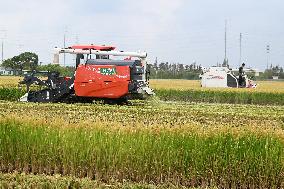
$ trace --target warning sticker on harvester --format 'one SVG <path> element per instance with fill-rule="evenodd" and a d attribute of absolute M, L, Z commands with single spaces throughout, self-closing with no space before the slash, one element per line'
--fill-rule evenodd
<path fill-rule="evenodd" d="M 116 68 L 100 68 L 100 73 L 103 75 L 112 75 L 116 74 Z"/>

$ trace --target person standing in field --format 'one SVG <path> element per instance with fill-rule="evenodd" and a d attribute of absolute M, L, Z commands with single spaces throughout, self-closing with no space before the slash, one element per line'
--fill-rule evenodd
<path fill-rule="evenodd" d="M 245 64 L 244 62 L 240 68 L 239 66 L 239 86 L 241 87 L 245 87 L 246 83 L 245 84 L 244 73 L 245 75 L 244 70 Z"/>

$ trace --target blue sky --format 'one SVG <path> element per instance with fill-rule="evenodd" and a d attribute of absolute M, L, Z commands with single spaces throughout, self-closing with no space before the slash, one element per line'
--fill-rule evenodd
<path fill-rule="evenodd" d="M 138 1 L 124 0 L 111 1 L 107 0 L 83 0 L 79 1 L 73 0 L 28 0 L 22 1 L 12 0 L 6 1 L 0 0 L 0 38 L 4 38 L 4 58 L 8 58 L 25 51 L 36 52 L 43 63 L 51 62 L 53 46 L 63 47 L 63 37 L 65 32 L 67 45 L 72 45 L 77 42 L 81 43 L 114 44 L 121 50 L 134 51 L 140 50 L 149 52 L 149 62 L 153 62 L 157 56 L 159 61 L 166 61 L 176 63 L 190 64 L 194 61 L 204 66 L 210 66 L 223 61 L 224 57 L 224 21 L 228 21 L 228 54 L 229 64 L 233 67 L 237 67 L 239 63 L 239 34 L 243 33 L 243 60 L 249 66 L 264 69 L 267 62 L 266 47 L 267 43 L 271 46 L 270 59 L 271 64 L 284 66 L 284 29 L 283 25 L 284 17 L 284 0 L 176 0 L 142 0 Z M 72 57 L 67 63 L 72 66 Z"/>

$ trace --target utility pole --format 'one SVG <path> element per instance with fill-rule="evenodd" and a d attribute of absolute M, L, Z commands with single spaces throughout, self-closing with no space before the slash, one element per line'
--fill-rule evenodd
<path fill-rule="evenodd" d="M 154 66 L 155 73 L 157 76 L 158 70 L 158 58 L 156 56 Z"/>
<path fill-rule="evenodd" d="M 227 20 L 225 20 L 225 60 L 227 60 Z"/>
<path fill-rule="evenodd" d="M 4 59 L 4 41 L 2 38 L 1 49 L 1 55 L 2 59 L 1 57 L 1 63 L 3 63 Z"/>
<path fill-rule="evenodd" d="M 65 43 L 63 45 L 65 49 L 66 47 L 66 36 L 67 30 L 67 26 L 65 26 L 64 35 L 64 39 L 63 43 Z M 66 57 L 65 52 L 63 56 L 64 58 L 64 68 L 66 64 Z"/>
<path fill-rule="evenodd" d="M 228 67 L 228 63 L 227 52 L 227 20 L 225 20 L 225 40 L 224 38 L 225 42 L 225 50 L 224 55 L 225 53 L 224 57 L 224 60 L 222 66 L 227 67 Z"/>
<path fill-rule="evenodd" d="M 0 30 L 0 32 L 3 32 L 1 43 L 1 63 L 3 63 L 4 59 L 4 38 L 6 38 L 6 34 L 7 30 Z"/>
<path fill-rule="evenodd" d="M 268 45 L 266 46 L 267 58 L 267 71 L 269 68 L 269 59 L 270 49 L 270 45 Z"/>
<path fill-rule="evenodd" d="M 239 66 L 240 67 L 242 63 L 242 33 L 240 33 L 240 53 Z"/>
<path fill-rule="evenodd" d="M 66 33 L 64 31 L 64 48 L 65 50 L 66 42 Z M 65 63 L 66 59 L 65 52 L 64 54 L 64 66 L 65 68 Z"/>

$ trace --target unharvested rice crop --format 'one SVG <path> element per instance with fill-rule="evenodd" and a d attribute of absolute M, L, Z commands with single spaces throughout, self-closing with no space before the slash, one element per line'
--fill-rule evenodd
<path fill-rule="evenodd" d="M 17 87 L 19 82 L 20 81 L 24 78 L 23 77 L 15 76 L 0 76 L 0 87 Z"/>
<path fill-rule="evenodd" d="M 257 85 L 257 89 L 246 89 L 248 88 L 241 89 L 227 88 L 229 89 L 219 88 L 201 88 L 201 84 L 200 81 L 196 80 L 175 80 L 161 79 L 158 79 L 154 80 L 150 80 L 150 85 L 155 89 L 165 89 L 184 90 L 188 90 L 192 89 L 197 90 L 201 90 L 220 91 L 220 90 L 224 91 L 229 91 L 256 92 L 265 92 L 274 93 L 272 92 L 280 93 L 284 93 L 284 81 L 256 81 Z"/>
<path fill-rule="evenodd" d="M 284 143 L 283 139 L 284 113 L 283 107 L 277 106 L 266 106 L 201 104 L 182 104 L 178 103 L 160 104 L 147 103 L 130 106 L 118 106 L 77 104 L 73 105 L 61 104 L 27 104 L 23 103 L 1 102 L 0 134 L 1 147 L 0 162 L 1 172 L 9 172 L 13 171 L 51 175 L 55 174 L 70 175 L 100 180 L 107 183 L 116 180 L 121 183 L 124 179 L 130 182 L 163 184 L 168 183 L 178 186 L 215 186 L 228 188 L 233 187 L 283 187 L 284 181 L 282 176 L 284 172 L 283 151 Z"/>

